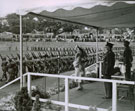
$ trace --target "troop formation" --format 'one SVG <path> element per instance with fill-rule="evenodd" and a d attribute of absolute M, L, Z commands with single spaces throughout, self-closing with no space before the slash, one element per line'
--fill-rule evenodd
<path fill-rule="evenodd" d="M 73 64 L 72 64 L 74 60 L 74 56 L 76 52 L 77 51 L 73 48 L 47 48 L 43 51 L 39 51 L 25 52 L 23 56 L 23 74 L 27 72 L 37 72 L 42 73 L 57 74 L 68 71 L 74 70 Z M 16 56 L 14 55 L 12 55 L 4 57 L 1 55 L 0 55 L 2 60 L 2 64 L 1 65 L 3 74 L 2 75 L 1 81 L 5 81 L 8 82 L 14 79 L 19 76 L 19 61 L 20 57 L 19 54 L 16 54 Z M 84 48 L 84 49 L 88 56 L 87 57 L 84 61 L 86 67 L 96 62 L 96 57 L 95 55 L 96 49 L 92 48 Z M 101 53 L 99 57 L 99 59 L 101 59 L 102 53 Z"/>

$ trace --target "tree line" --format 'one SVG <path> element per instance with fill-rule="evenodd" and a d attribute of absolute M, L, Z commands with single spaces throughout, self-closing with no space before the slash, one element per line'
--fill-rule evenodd
<path fill-rule="evenodd" d="M 78 25 L 74 25 L 70 23 L 62 23 L 62 22 L 49 19 L 48 19 L 41 17 L 35 17 L 34 15 L 28 14 L 25 16 L 23 16 L 22 20 L 23 24 L 22 22 L 23 33 L 32 33 L 34 30 L 39 31 L 43 31 L 44 33 L 48 32 L 56 34 L 64 32 L 73 32 L 74 29 L 77 29 L 82 27 Z M 4 24 L 0 23 L 0 32 L 5 32 L 3 31 L 11 32 L 15 34 L 19 34 L 19 15 L 18 15 L 14 13 L 15 14 L 10 14 L 6 16 L 6 22 Z"/>
<path fill-rule="evenodd" d="M 53 33 L 54 37 L 58 34 L 65 32 L 72 32 L 75 30 L 73 29 L 78 29 L 83 30 L 85 26 L 80 25 L 67 22 L 57 21 L 53 19 L 44 18 L 44 17 L 37 16 L 30 14 L 26 14 L 28 15 L 23 16 L 22 21 L 23 22 L 22 25 L 23 30 L 22 30 L 24 34 L 29 33 L 33 33 L 35 31 L 45 33 Z M 19 15 L 18 15 L 14 13 L 12 14 L 10 14 L 6 16 L 5 21 L 5 22 L 0 21 L 0 33 L 5 31 L 14 33 L 15 34 L 19 34 L 19 26 L 20 28 L 19 21 Z M 108 29 L 110 28 L 105 29 L 99 28 L 98 32 L 100 33 L 98 34 L 106 33 L 111 34 L 115 33 L 113 34 L 120 34 L 127 33 L 127 36 L 129 36 L 129 32 L 132 32 L 132 34 L 135 34 L 134 28 L 112 28 Z M 90 33 L 96 33 L 95 30 L 90 29 L 89 32 Z"/>

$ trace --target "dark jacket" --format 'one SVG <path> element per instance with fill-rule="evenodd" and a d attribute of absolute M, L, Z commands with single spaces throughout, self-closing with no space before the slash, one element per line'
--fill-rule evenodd
<path fill-rule="evenodd" d="M 104 76 L 109 76 L 113 75 L 115 62 L 115 56 L 114 52 L 110 51 L 108 51 L 105 55 L 103 61 L 103 72 L 102 72 Z"/>
<path fill-rule="evenodd" d="M 2 65 L 2 71 L 5 71 L 3 72 L 7 71 L 7 66 L 8 62 L 6 61 L 2 61 L 1 67 Z"/>
<path fill-rule="evenodd" d="M 124 51 L 123 58 L 124 56 L 124 64 L 131 67 L 133 65 L 131 64 L 133 60 L 132 54 L 132 52 L 130 48 L 131 47 L 126 47 Z"/>

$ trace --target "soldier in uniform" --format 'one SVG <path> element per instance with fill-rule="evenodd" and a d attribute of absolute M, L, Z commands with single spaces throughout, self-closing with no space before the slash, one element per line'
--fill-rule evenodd
<path fill-rule="evenodd" d="M 15 74 L 14 67 L 14 63 L 12 59 L 9 59 L 8 66 L 7 64 L 8 77 L 6 82 L 9 82 L 14 79 L 14 74 L 15 76 L 14 72 Z"/>
<path fill-rule="evenodd" d="M 66 56 L 65 49 L 64 47 L 63 50 L 63 56 Z"/>
<path fill-rule="evenodd" d="M 111 79 L 111 76 L 113 73 L 115 62 L 115 55 L 113 51 L 112 50 L 113 44 L 112 44 L 108 42 L 107 41 L 106 48 L 107 52 L 105 54 L 103 61 L 103 78 L 106 79 Z M 112 97 L 112 83 L 108 83 L 106 82 L 104 83 L 106 96 L 102 98 L 107 99 L 111 99 Z"/>
<path fill-rule="evenodd" d="M 73 48 L 70 48 L 71 54 L 72 57 L 74 54 Z"/>
<path fill-rule="evenodd" d="M 124 46 L 125 48 L 123 56 L 124 64 L 126 68 L 125 77 L 125 79 L 130 81 L 131 79 L 131 70 L 133 58 L 132 56 L 132 52 L 129 46 L 129 42 L 128 41 L 124 41 Z"/>
<path fill-rule="evenodd" d="M 65 56 L 68 56 L 68 52 L 66 47 L 65 50 Z"/>
<path fill-rule="evenodd" d="M 2 60 L 2 65 L 1 63 L 3 74 L 1 80 L 1 81 L 5 78 L 7 81 L 7 65 L 8 61 L 7 63 L 5 56 Z"/>
<path fill-rule="evenodd" d="M 27 65 L 28 72 L 33 72 L 34 70 L 32 58 L 33 57 L 29 57 L 27 62 L 26 63 L 26 67 Z"/>
<path fill-rule="evenodd" d="M 22 68 L 22 73 L 25 74 L 26 72 L 26 62 L 25 57 L 21 58 L 23 59 L 22 65 L 23 63 Z"/>
<path fill-rule="evenodd" d="M 50 48 L 47 48 L 47 53 L 48 57 L 51 57 Z"/>
<path fill-rule="evenodd" d="M 17 78 L 19 70 L 19 66 L 18 68 L 19 64 L 18 60 L 17 62 L 17 57 L 13 58 L 14 60 L 14 75 L 15 73 L 14 77 Z"/>

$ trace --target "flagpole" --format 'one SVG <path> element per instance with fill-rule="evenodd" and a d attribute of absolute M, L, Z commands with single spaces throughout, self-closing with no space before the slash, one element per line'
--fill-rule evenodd
<path fill-rule="evenodd" d="M 22 43 L 23 45 L 22 40 L 22 15 L 20 15 L 20 90 L 23 86 L 23 80 L 22 67 L 22 60 L 23 52 L 23 48 Z"/>

